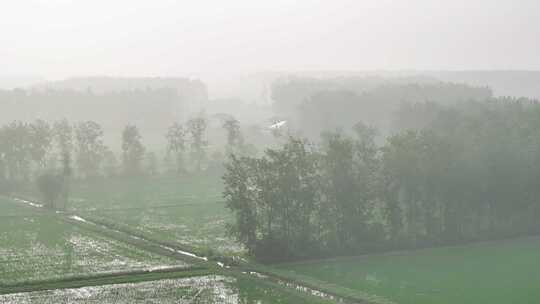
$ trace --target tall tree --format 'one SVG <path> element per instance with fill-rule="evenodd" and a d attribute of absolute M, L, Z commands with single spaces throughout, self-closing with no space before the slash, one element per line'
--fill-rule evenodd
<path fill-rule="evenodd" d="M 226 150 L 228 154 L 237 153 L 241 152 L 243 148 L 244 144 L 244 139 L 240 129 L 240 125 L 239 121 L 233 118 L 229 118 L 223 123 L 223 127 L 227 133 L 227 143 Z"/>
<path fill-rule="evenodd" d="M 55 121 L 52 127 L 52 136 L 62 165 L 63 187 L 62 195 L 63 203 L 63 208 L 67 209 L 69 200 L 70 184 L 70 180 L 73 173 L 73 134 L 73 126 L 65 119 L 61 120 Z"/>
<path fill-rule="evenodd" d="M 231 154 L 231 162 L 226 165 L 227 170 L 224 178 L 225 182 L 225 195 L 228 208 L 232 210 L 237 219 L 234 231 L 237 238 L 245 244 L 250 252 L 263 259 L 279 259 L 295 256 L 309 255 L 317 247 L 314 233 L 317 229 L 317 223 L 314 219 L 318 192 L 317 171 L 317 157 L 304 140 L 291 138 L 281 149 L 267 150 L 265 157 L 258 159 L 245 157 L 239 158 Z"/>
<path fill-rule="evenodd" d="M 167 146 L 167 152 L 174 154 L 175 159 L 176 163 L 176 171 L 179 175 L 185 171 L 184 162 L 183 157 L 184 159 L 184 155 L 186 141 L 185 136 L 186 138 L 186 131 L 183 126 L 179 123 L 175 122 L 174 124 L 169 127 L 166 134 Z"/>
<path fill-rule="evenodd" d="M 103 137 L 104 133 L 102 128 L 98 123 L 91 121 L 86 121 L 78 124 L 75 130 L 75 136 L 77 143 L 77 162 L 79 175 L 86 178 L 95 177 L 99 175 L 104 153 L 106 148 L 103 142 Z"/>
<path fill-rule="evenodd" d="M 208 143 L 205 139 L 205 134 L 207 126 L 206 120 L 202 117 L 196 117 L 188 120 L 187 125 L 187 129 L 191 136 L 191 151 L 192 159 L 194 159 L 196 164 L 196 169 L 199 173 L 201 170 L 203 161 L 206 156 L 206 148 Z"/>
<path fill-rule="evenodd" d="M 68 204 L 69 200 L 70 186 L 70 181 L 73 169 L 72 170 L 72 165 L 71 154 L 67 151 L 62 153 L 62 188 L 63 210 L 67 209 Z"/>
<path fill-rule="evenodd" d="M 384 171 L 387 175 L 388 186 L 384 191 L 393 191 L 399 205 L 400 211 L 396 210 L 394 205 L 388 206 L 388 212 L 398 212 L 403 214 L 402 222 L 404 226 L 406 235 L 409 238 L 415 239 L 420 230 L 420 204 L 422 196 L 421 157 L 421 147 L 419 137 L 417 133 L 413 131 L 409 131 L 389 138 L 388 143 L 383 150 L 383 157 Z M 391 219 L 396 215 L 389 215 Z"/>
<path fill-rule="evenodd" d="M 134 125 L 127 125 L 124 130 L 122 134 L 122 141 L 123 159 L 124 173 L 128 175 L 140 175 L 142 172 L 142 168 L 141 164 L 145 154 L 145 149 L 142 143 L 142 137 L 139 132 L 138 128 Z"/>
<path fill-rule="evenodd" d="M 65 119 L 54 122 L 52 130 L 54 140 L 56 144 L 58 151 L 62 154 L 67 153 L 71 154 L 73 150 L 73 126 Z"/>
<path fill-rule="evenodd" d="M 3 129 L 4 160 L 6 165 L 7 177 L 12 180 L 28 180 L 30 172 L 29 172 L 32 156 L 30 153 L 30 134 L 28 124 L 18 121 L 14 121 L 9 124 L 4 126 Z"/>
<path fill-rule="evenodd" d="M 223 178 L 225 184 L 225 188 L 223 194 L 226 200 L 226 205 L 230 210 L 234 212 L 236 220 L 229 228 L 229 232 L 248 249 L 249 253 L 255 254 L 257 243 L 258 224 L 257 211 L 257 207 L 253 202 L 256 198 L 254 190 L 255 185 L 252 179 L 252 167 L 249 159 L 242 159 L 232 154 L 231 159 L 226 165 L 226 172 Z"/>
<path fill-rule="evenodd" d="M 52 138 L 53 134 L 50 126 L 45 120 L 38 119 L 29 125 L 29 135 L 30 151 L 32 158 L 38 166 L 39 168 L 44 169 L 46 166 L 46 156 L 50 149 L 52 145 Z"/>
<path fill-rule="evenodd" d="M 323 187 L 326 201 L 323 205 L 332 206 L 332 210 L 324 212 L 331 217 L 331 221 L 336 225 L 325 225 L 331 229 L 329 235 L 333 237 L 329 241 L 333 243 L 337 250 L 349 250 L 353 248 L 359 243 L 357 239 L 364 235 L 366 230 L 364 217 L 366 204 L 366 198 L 362 192 L 361 182 L 355 158 L 355 149 L 353 140 L 338 132 L 327 134 L 326 147 L 322 157 L 323 161 L 322 167 L 324 171 Z"/>

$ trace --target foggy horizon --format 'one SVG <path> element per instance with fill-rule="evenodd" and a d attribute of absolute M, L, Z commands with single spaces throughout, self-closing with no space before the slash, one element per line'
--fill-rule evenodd
<path fill-rule="evenodd" d="M 540 0 L 229 0 L 19 0 L 0 3 L 0 304 L 102 303 L 107 304 L 506 304 L 532 304 L 540 301 Z"/>
<path fill-rule="evenodd" d="M 103 75 L 122 77 L 130 76 L 216 78 L 226 78 L 228 74 L 239 75 L 261 71 L 383 71 L 540 70 L 540 58 L 536 55 L 540 45 L 536 37 L 540 36 L 540 11 L 537 1 L 491 1 L 485 0 L 444 2 L 440 1 L 301 1 L 293 3 L 286 1 L 274 1 L 267 3 L 237 0 L 227 2 L 226 6 L 217 6 L 211 1 L 194 2 L 184 1 L 126 1 L 24 0 L 2 5 L 0 13 L 0 76 L 35 76 L 53 80 L 73 77 Z"/>

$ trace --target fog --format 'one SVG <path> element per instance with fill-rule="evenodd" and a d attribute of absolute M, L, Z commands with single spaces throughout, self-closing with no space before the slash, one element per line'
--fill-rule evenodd
<path fill-rule="evenodd" d="M 22 0 L 2 2 L 0 12 L 0 75 L 30 75 L 53 79 L 89 75 L 134 76 L 193 76 L 207 78 L 224 78 L 228 75 L 263 70 L 445 70 L 540 69 L 540 58 L 536 55 L 540 45 L 540 11 L 538 2 L 533 0 L 511 1 L 474 0 L 440 1 L 415 0 L 411 1 L 315 1 L 260 1 L 234 0 L 221 3 L 216 1 L 130 0 L 105 1 L 49 0 Z"/>
<path fill-rule="evenodd" d="M 0 303 L 99 303 L 354 304 L 477 304 L 538 303 L 540 298 L 538 256 L 540 240 L 540 5 L 537 0 L 394 0 L 273 0 L 185 1 L 163 0 L 19 0 L 0 3 Z"/>

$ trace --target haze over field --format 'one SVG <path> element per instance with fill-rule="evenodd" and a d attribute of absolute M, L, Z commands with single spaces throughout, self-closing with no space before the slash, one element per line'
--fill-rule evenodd
<path fill-rule="evenodd" d="M 540 6 L 539 0 L 197 0 L 19 0 L 0 3 L 0 304 L 57 303 L 322 304 L 528 304 L 540 302 L 538 251 L 540 244 Z"/>

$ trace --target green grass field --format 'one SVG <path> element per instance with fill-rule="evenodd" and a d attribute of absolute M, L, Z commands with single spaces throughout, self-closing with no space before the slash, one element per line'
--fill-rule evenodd
<path fill-rule="evenodd" d="M 166 266 L 188 267 L 188 263 L 182 262 L 166 257 L 147 252 L 125 243 L 113 240 L 65 221 L 52 212 L 29 207 L 4 199 L 0 199 L 0 284 L 6 285 L 60 278 L 126 271 L 160 268 Z"/>
<path fill-rule="evenodd" d="M 540 297 L 540 266 L 538 262 L 540 257 L 540 237 L 530 237 L 520 239 L 474 244 L 466 246 L 429 249 L 401 253 L 309 262 L 279 265 L 279 268 L 298 274 L 315 278 L 322 281 L 379 296 L 401 304 L 477 304 L 482 303 L 499 304 L 508 303 L 519 304 L 536 303 Z"/>
<path fill-rule="evenodd" d="M 69 209 L 84 215 L 106 221 L 156 240 L 174 243 L 194 249 L 198 252 L 203 253 L 210 249 L 223 254 L 240 254 L 244 251 L 241 246 L 226 234 L 226 225 L 233 220 L 231 214 L 225 207 L 222 197 L 222 183 L 219 177 L 181 177 L 173 178 L 161 177 L 157 178 L 107 179 L 86 183 L 73 183 Z"/>
<path fill-rule="evenodd" d="M 223 201 L 222 197 L 223 185 L 220 176 L 197 176 L 171 177 L 156 177 L 110 178 L 85 181 L 73 181 L 71 185 L 71 200 L 69 208 L 77 211 L 102 209 L 123 208 L 140 208 L 160 206 L 215 203 Z"/>

